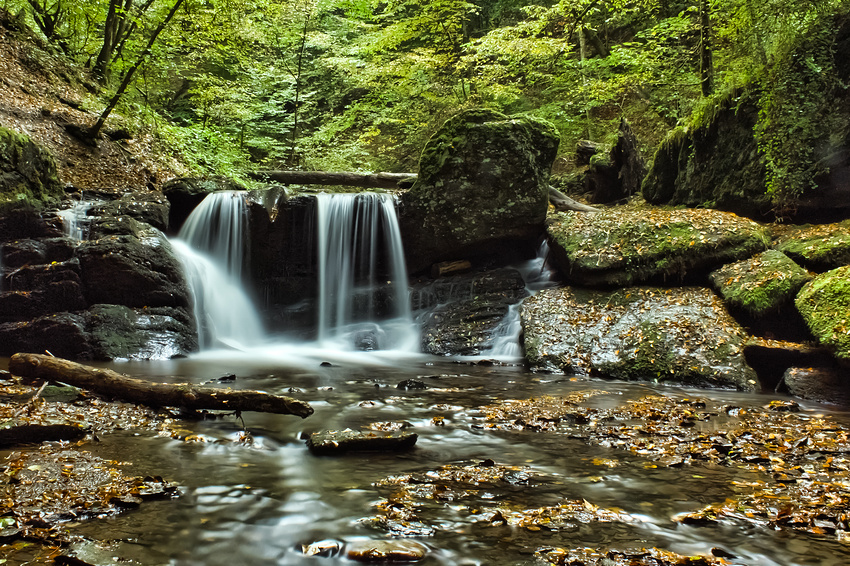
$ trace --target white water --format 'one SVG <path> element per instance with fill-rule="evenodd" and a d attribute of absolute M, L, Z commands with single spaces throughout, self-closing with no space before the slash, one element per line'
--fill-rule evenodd
<path fill-rule="evenodd" d="M 241 275 L 248 215 L 244 192 L 227 191 L 209 194 L 190 215 L 181 229 L 177 239 L 171 243 L 183 265 L 193 298 L 199 345 L 202 350 L 224 346 L 239 349 L 253 348 L 266 339 L 262 323 L 254 305 L 243 289 Z"/>
<path fill-rule="evenodd" d="M 74 203 L 72 207 L 68 209 L 60 210 L 57 214 L 62 220 L 65 234 L 77 241 L 82 241 L 86 239 L 88 235 L 88 229 L 87 214 L 90 209 L 102 201 L 93 201 L 81 200 Z"/>
<path fill-rule="evenodd" d="M 493 333 L 494 339 L 492 348 L 483 355 L 500 359 L 509 359 L 522 358 L 524 354 L 519 341 L 521 330 L 520 310 L 522 305 L 522 301 L 511 306 L 508 313 Z M 544 240 L 539 247 L 535 258 L 515 268 L 521 273 L 526 285 L 526 289 L 530 296 L 543 289 L 553 287 L 558 284 L 552 278 L 553 272 L 545 265 L 549 249 L 548 243 Z"/>
<path fill-rule="evenodd" d="M 419 351 L 419 338 L 410 307 L 407 274 L 393 196 L 373 193 L 353 194 L 321 194 L 317 196 L 317 216 L 319 271 L 319 341 L 325 346 L 339 349 L 388 350 Z"/>

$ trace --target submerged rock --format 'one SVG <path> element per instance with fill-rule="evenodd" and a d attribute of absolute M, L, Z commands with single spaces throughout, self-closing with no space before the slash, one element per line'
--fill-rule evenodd
<path fill-rule="evenodd" d="M 780 251 L 768 250 L 749 259 L 722 267 L 710 274 L 711 283 L 728 305 L 741 309 L 756 317 L 761 317 L 791 303 L 803 285 L 812 279 L 811 275 Z"/>
<path fill-rule="evenodd" d="M 414 433 L 395 431 L 377 431 L 373 430 L 357 431 L 348 429 L 340 431 L 333 430 L 313 433 L 307 441 L 307 445 L 312 453 L 325 455 L 340 454 L 352 451 L 377 451 L 382 452 L 407 450 L 413 447 L 418 439 L 418 435 Z"/>
<path fill-rule="evenodd" d="M 567 280 L 576 284 L 592 286 L 626 286 L 651 281 L 680 281 L 693 272 L 707 272 L 727 263 L 745 258 L 765 249 L 768 234 L 756 223 L 733 214 L 712 210 L 664 210 L 621 207 L 592 214 L 571 211 L 553 215 L 550 219 L 548 229 L 553 258 Z"/>
<path fill-rule="evenodd" d="M 355 541 L 348 544 L 346 548 L 346 556 L 351 560 L 362 562 L 385 563 L 405 563 L 418 561 L 424 559 L 427 553 L 427 547 L 420 543 L 408 540 L 368 540 L 366 541 Z"/>
<path fill-rule="evenodd" d="M 657 288 L 630 288 L 609 292 L 563 288 L 544 290 L 523 302 L 521 314 L 526 356 L 532 368 L 602 376 L 626 380 L 668 381 L 706 387 L 733 387 L 740 390 L 755 390 L 758 386 L 756 375 L 744 360 L 743 347 L 746 335 L 726 311 L 721 301 L 710 290 L 702 288 L 661 289 Z"/>
<path fill-rule="evenodd" d="M 548 180 L 559 142 L 559 135 L 553 124 L 530 117 L 509 117 L 491 110 L 470 110 L 460 113 L 447 121 L 430 139 L 422 152 L 418 178 L 414 186 L 400 197 L 400 223 L 410 273 L 415 273 L 430 267 L 433 263 L 479 255 L 498 255 L 511 246 L 532 244 L 542 230 L 548 203 Z"/>
<path fill-rule="evenodd" d="M 778 237 L 776 249 L 784 253 L 798 263 L 809 269 L 818 272 L 826 271 L 850 264 L 850 220 L 838 223 L 818 225 L 809 225 L 790 228 Z"/>
<path fill-rule="evenodd" d="M 850 266 L 845 266 L 820 275 L 805 285 L 796 298 L 795 303 L 812 333 L 820 343 L 832 349 L 837 359 L 845 365 L 850 365 Z"/>

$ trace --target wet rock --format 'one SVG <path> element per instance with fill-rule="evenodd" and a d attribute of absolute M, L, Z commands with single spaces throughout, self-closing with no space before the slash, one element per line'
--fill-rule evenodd
<path fill-rule="evenodd" d="M 3 266 L 11 268 L 15 268 L 30 264 L 44 264 L 46 255 L 46 246 L 40 241 L 32 239 L 22 239 L 17 241 L 8 242 L 2 245 L 2 254 Z"/>
<path fill-rule="evenodd" d="M 170 204 L 163 193 L 156 191 L 137 191 L 124 194 L 117 199 L 96 206 L 89 210 L 89 215 L 102 216 L 116 218 L 124 216 L 132 218 L 164 231 L 169 228 L 169 216 Z"/>
<path fill-rule="evenodd" d="M 652 281 L 682 281 L 686 276 L 710 271 L 728 263 L 746 258 L 766 248 L 767 234 L 757 223 L 731 214 L 713 210 L 665 210 L 619 207 L 592 214 L 571 211 L 551 215 L 548 228 L 552 257 L 566 279 L 576 284 L 594 286 L 625 286 Z"/>
<path fill-rule="evenodd" d="M 850 220 L 839 223 L 794 227 L 787 229 L 777 237 L 776 249 L 784 253 L 798 263 L 809 269 L 818 272 L 823 272 L 846 265 L 850 265 Z"/>
<path fill-rule="evenodd" d="M 319 556 L 328 557 L 337 554 L 341 549 L 342 544 L 338 541 L 332 540 L 324 540 L 302 546 L 302 553 L 308 556 Z"/>
<path fill-rule="evenodd" d="M 16 321 L 27 320 L 58 312 L 84 310 L 89 304 L 84 298 L 82 284 L 79 274 L 79 261 L 71 260 L 66 262 L 22 267 L 17 269 L 6 278 L 3 288 L 8 291 L 0 294 L 0 321 Z"/>
<path fill-rule="evenodd" d="M 422 153 L 417 181 L 411 189 L 400 197 L 400 223 L 409 270 L 414 273 L 428 269 L 433 263 L 485 255 L 498 255 L 515 246 L 530 246 L 542 230 L 548 203 L 548 180 L 559 142 L 559 133 L 550 123 L 530 117 L 508 117 L 492 110 L 469 110 L 458 114 L 446 122 L 429 140 Z"/>
<path fill-rule="evenodd" d="M 527 294 L 522 276 L 518 271 L 511 269 L 499 269 L 490 271 L 446 277 L 414 285 L 411 291 L 411 300 L 422 325 L 422 346 L 424 352 L 439 355 L 477 355 L 492 346 L 493 332 L 508 313 L 510 306 L 522 300 Z"/>
<path fill-rule="evenodd" d="M 40 353 L 48 351 L 59 357 L 74 359 L 91 359 L 91 351 L 85 317 L 79 314 L 67 313 L 57 313 L 29 321 L 0 323 L 0 356 L 10 356 L 17 352 Z"/>
<path fill-rule="evenodd" d="M 56 418 L 46 422 L 32 423 L 22 419 L 0 420 L 0 447 L 7 447 L 25 444 L 38 444 L 45 441 L 76 440 L 84 436 L 88 430 L 78 424 L 65 419 Z"/>
<path fill-rule="evenodd" d="M 845 266 L 820 275 L 805 285 L 796 298 L 795 303 L 812 333 L 820 343 L 832 349 L 839 362 L 850 366 L 850 332 L 847 327 L 850 323 L 850 266 Z"/>
<path fill-rule="evenodd" d="M 424 559 L 427 554 L 427 547 L 420 543 L 408 540 L 371 540 L 367 541 L 357 541 L 347 544 L 346 553 L 347 558 L 360 562 L 381 563 L 397 563 L 414 562 Z"/>
<path fill-rule="evenodd" d="M 773 390 L 780 382 L 783 375 L 787 369 L 794 367 L 828 367 L 834 364 L 834 359 L 828 348 L 809 344 L 756 338 L 749 338 L 744 347 L 744 353 L 746 361 L 757 373 L 760 381 L 766 389 Z"/>
<path fill-rule="evenodd" d="M 134 309 L 118 305 L 94 305 L 87 313 L 87 329 L 90 335 L 91 355 L 94 359 L 168 359 L 189 354 L 198 348 L 194 319 L 188 309 L 167 307 Z"/>
<path fill-rule="evenodd" d="M 169 230 L 175 233 L 179 230 L 183 223 L 192 211 L 209 193 L 228 190 L 246 190 L 244 186 L 232 180 L 223 178 L 191 178 L 185 177 L 168 180 L 163 186 L 162 191 L 170 204 L 169 210 L 168 223 Z"/>
<path fill-rule="evenodd" d="M 761 317 L 790 305 L 803 285 L 813 278 L 810 274 L 781 252 L 774 250 L 768 250 L 749 259 L 725 266 L 711 273 L 709 277 L 713 286 L 728 305 L 745 311 L 752 316 Z"/>
<path fill-rule="evenodd" d="M 105 237 L 92 241 L 83 242 L 77 252 L 82 268 L 82 278 L 87 299 L 92 304 L 113 304 L 134 307 L 187 307 L 191 302 L 190 293 L 183 274 L 183 269 L 170 244 L 161 232 L 149 226 L 134 223 L 134 233 Z"/>
<path fill-rule="evenodd" d="M 340 431 L 324 431 L 312 433 L 306 444 L 312 453 L 327 455 L 340 454 L 352 451 L 374 451 L 383 452 L 408 450 L 414 446 L 418 438 L 418 434 L 398 431 L 356 431 L 348 429 Z"/>
<path fill-rule="evenodd" d="M 822 367 L 791 367 L 783 374 L 783 382 L 789 393 L 794 396 L 818 402 L 836 404 L 846 407 L 850 406 L 850 382 L 847 378 L 846 371 L 838 368 Z"/>
<path fill-rule="evenodd" d="M 397 389 L 402 389 L 406 390 L 415 389 L 426 389 L 427 387 L 423 381 L 414 379 L 407 379 L 397 384 Z"/>
<path fill-rule="evenodd" d="M 711 387 L 732 387 L 742 390 L 758 389 L 757 377 L 743 357 L 745 333 L 726 311 L 721 301 L 710 290 L 702 288 L 630 288 L 609 292 L 564 288 L 544 290 L 523 302 L 521 314 L 526 356 L 532 368 L 603 376 L 627 380 L 664 381 Z"/>

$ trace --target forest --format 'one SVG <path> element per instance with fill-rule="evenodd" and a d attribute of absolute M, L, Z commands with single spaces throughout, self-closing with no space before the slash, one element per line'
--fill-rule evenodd
<path fill-rule="evenodd" d="M 111 97 L 137 130 L 153 132 L 162 151 L 179 155 L 198 173 L 246 180 L 251 169 L 281 169 L 414 172 L 424 143 L 447 118 L 464 109 L 483 106 L 511 115 L 530 115 L 551 121 L 561 133 L 560 157 L 554 165 L 554 175 L 568 175 L 574 167 L 571 155 L 578 139 L 611 142 L 623 117 L 632 125 L 646 159 L 669 131 L 701 122 L 723 103 L 733 106 L 745 98 L 756 101 L 759 116 L 754 132 L 767 167 L 765 191 L 779 201 L 803 193 L 823 167 L 813 154 L 811 141 L 828 129 L 836 130 L 823 109 L 836 89 L 845 89 L 833 67 L 833 14 L 845 12 L 847 3 L 836 0 L 702 0 L 695 2 L 660 0 L 465 1 L 461 0 L 300 0 L 291 2 L 211 0 L 4 0 L 1 5 L 60 54 L 89 69 L 97 82 L 84 106 L 99 114 Z"/>

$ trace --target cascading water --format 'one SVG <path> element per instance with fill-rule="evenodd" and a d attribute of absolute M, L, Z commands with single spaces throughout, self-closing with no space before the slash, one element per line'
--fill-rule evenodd
<path fill-rule="evenodd" d="M 499 325 L 493 332 L 493 346 L 485 355 L 501 359 L 520 358 L 524 355 L 519 340 L 521 328 L 520 312 L 522 301 L 511 306 L 507 314 Z M 549 250 L 548 242 L 544 240 L 539 247 L 535 258 L 517 267 L 525 282 L 527 290 L 530 296 L 543 289 L 558 285 L 552 279 L 552 272 L 546 266 L 546 261 Z"/>
<path fill-rule="evenodd" d="M 183 265 L 194 300 L 194 309 L 201 349 L 209 349 L 223 345 L 240 349 L 254 346 L 263 341 L 265 336 L 262 324 L 254 306 L 244 291 L 241 278 L 248 217 L 245 191 L 225 191 L 209 194 L 190 215 L 179 232 L 178 239 L 172 242 L 175 250 Z"/>
<path fill-rule="evenodd" d="M 379 349 L 418 350 L 418 333 L 413 321 L 408 292 L 406 269 L 393 196 L 384 194 L 362 193 L 358 194 L 321 194 L 317 196 L 317 215 L 319 274 L 319 313 L 318 317 L 319 339 L 323 344 L 332 344 L 341 349 L 375 350 Z"/>
<path fill-rule="evenodd" d="M 87 214 L 90 209 L 102 201 L 81 200 L 76 202 L 69 209 L 60 210 L 57 214 L 62 220 L 65 234 L 77 241 L 82 241 L 88 238 L 88 218 Z"/>

